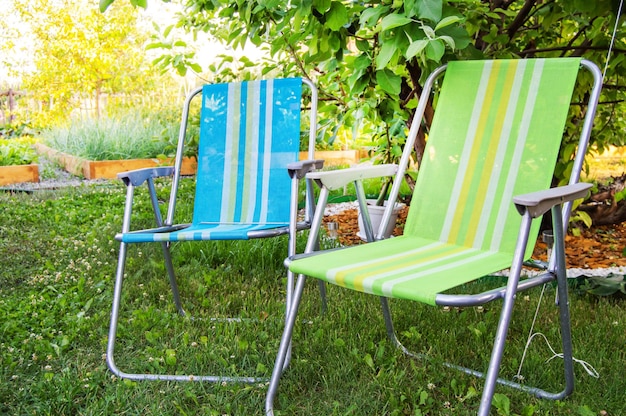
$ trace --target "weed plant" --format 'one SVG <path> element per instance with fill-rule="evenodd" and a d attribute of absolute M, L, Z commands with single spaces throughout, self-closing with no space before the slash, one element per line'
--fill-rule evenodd
<path fill-rule="evenodd" d="M 262 415 L 266 384 L 230 385 L 200 383 L 134 382 L 115 378 L 107 369 L 104 358 L 118 245 L 112 237 L 120 230 L 125 194 L 122 184 L 112 183 L 23 194 L 0 193 L 0 380 L 0 414 L 109 415 Z M 402 341 L 413 350 L 431 354 L 433 360 L 413 360 L 402 354 L 387 340 L 377 298 L 329 287 L 327 312 L 322 315 L 317 285 L 309 280 L 295 331 L 292 364 L 283 376 L 276 405 L 279 415 L 472 415 L 478 406 L 482 381 L 442 366 L 445 360 L 485 369 L 497 320 L 496 305 L 483 308 L 443 309 L 397 301 L 391 302 Z M 144 245 L 130 249 L 116 355 L 120 366 L 129 371 L 165 371 L 194 374 L 243 372 L 264 377 L 270 374 L 282 328 L 285 274 L 282 263 L 286 250 L 286 240 L 280 238 L 242 242 L 175 243 L 172 248 L 185 308 L 195 318 L 236 314 L 259 319 L 239 325 L 179 317 L 173 307 L 159 245 Z M 593 379 L 576 364 L 577 385 L 573 396 L 563 401 L 546 401 L 499 385 L 493 414 L 508 415 L 626 415 L 623 397 L 626 386 L 624 377 L 626 309 L 623 298 L 599 298 L 573 289 L 571 299 L 575 356 L 592 364 L 601 376 Z M 525 293 L 516 309 L 501 375 L 515 376 L 540 291 Z M 527 382 L 560 389 L 562 364 L 539 339 L 533 342 L 521 373 Z M 553 287 L 549 286 L 536 325 L 558 351 Z M 152 226 L 146 191 L 138 189 L 134 221 L 137 226 Z M 179 206 L 182 221 L 189 218 L 193 180 L 184 179 Z M 159 199 L 167 199 L 168 181 L 157 183 Z"/>
<path fill-rule="evenodd" d="M 129 111 L 114 118 L 109 117 L 100 119 L 75 119 L 65 126 L 53 127 L 43 132 L 44 141 L 48 146 L 65 153 L 94 161 L 149 158 L 161 157 L 171 152 L 173 148 L 172 143 L 178 138 L 178 124 L 170 122 L 155 115 L 149 117 L 143 116 L 138 112 Z"/>

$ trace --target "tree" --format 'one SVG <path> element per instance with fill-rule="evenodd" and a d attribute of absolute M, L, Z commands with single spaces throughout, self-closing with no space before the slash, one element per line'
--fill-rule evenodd
<path fill-rule="evenodd" d="M 53 103 L 52 114 L 63 117 L 79 105 L 80 98 L 89 98 L 95 101 L 97 114 L 102 110 L 98 107 L 102 94 L 128 93 L 139 92 L 154 80 L 148 69 L 143 48 L 148 35 L 137 29 L 137 11 L 129 5 L 120 5 L 104 15 L 87 0 L 13 0 L 14 7 L 24 22 L 28 22 L 30 32 L 35 41 L 32 53 L 35 70 L 23 77 L 23 87 L 32 93 L 35 98 L 46 103 Z"/>
<path fill-rule="evenodd" d="M 326 141 L 332 141 L 341 126 L 353 127 L 365 120 L 382 160 L 387 162 L 400 154 L 406 128 L 406 120 L 410 121 L 421 89 L 420 81 L 434 66 L 452 59 L 547 57 L 562 56 L 583 56 L 606 68 L 604 87 L 592 140 L 592 150 L 602 153 L 609 145 L 624 145 L 625 75 L 626 28 L 621 20 L 615 25 L 620 0 L 377 0 L 371 1 L 309 0 L 188 0 L 179 24 L 190 31 L 208 33 L 235 47 L 250 42 L 267 47 L 276 62 L 265 69 L 306 76 L 317 80 L 325 104 L 320 108 L 326 128 Z M 556 172 L 556 181 L 562 181 L 568 177 L 576 147 L 576 131 L 587 109 L 574 106 Z M 416 157 L 419 163 L 425 142 L 423 136 L 416 146 Z M 615 26 L 616 30 L 613 52 L 607 65 L 607 56 Z M 574 102 L 583 102 L 582 88 L 575 93 Z M 104 9 L 115 0 L 101 0 Z M 134 4 L 141 5 L 139 0 L 129 0 Z"/>
<path fill-rule="evenodd" d="M 186 0 L 186 11 L 181 15 L 179 25 L 191 31 L 208 33 L 234 47 L 241 47 L 247 42 L 266 46 L 276 62 L 264 70 L 279 70 L 284 73 L 298 73 L 318 80 L 326 105 L 323 109 L 334 123 L 326 139 L 332 140 L 334 131 L 342 122 L 350 126 L 362 118 L 383 121 L 376 133 L 391 143 L 390 152 L 396 153 L 398 143 L 388 137 L 401 134 L 401 120 L 410 119 L 423 75 L 440 63 L 453 59 L 484 58 L 516 58 L 550 56 L 584 56 L 603 66 L 605 62 L 618 4 L 617 0 L 449 0 L 385 0 L 365 2 L 330 0 L 226 0 Z M 600 152 L 610 144 L 624 144 L 623 136 L 619 133 L 624 124 L 623 116 L 624 86 L 618 83 L 626 74 L 624 59 L 626 29 L 619 24 L 613 56 L 607 69 L 602 108 L 593 143 Z M 146 0 L 129 0 L 133 5 L 146 6 Z M 101 8 L 105 9 L 115 0 L 101 0 Z M 563 151 L 564 161 L 571 153 L 571 146 Z"/>

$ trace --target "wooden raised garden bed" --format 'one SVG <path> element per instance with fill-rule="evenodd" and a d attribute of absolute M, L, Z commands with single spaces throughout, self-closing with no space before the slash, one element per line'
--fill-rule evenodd
<path fill-rule="evenodd" d="M 368 156 L 366 150 L 340 150 L 338 151 L 315 151 L 315 159 L 321 159 L 325 160 L 324 166 L 326 167 L 330 166 L 347 165 L 351 165 L 359 163 L 362 158 L 367 158 Z M 307 152 L 300 152 L 300 160 L 305 160 L 308 158 Z"/>
<path fill-rule="evenodd" d="M 37 164 L 30 164 L 28 165 L 22 165 L 0 166 L 0 186 L 19 183 L 30 182 L 39 182 L 39 172 Z"/>
<path fill-rule="evenodd" d="M 35 144 L 37 151 L 48 159 L 58 164 L 73 175 L 82 176 L 87 179 L 116 179 L 118 173 L 142 168 L 161 166 L 172 166 L 174 162 L 170 159 L 138 159 L 106 161 L 93 161 L 70 155 L 50 148 L 42 144 Z M 183 158 L 182 175 L 195 175 L 197 167 L 197 162 L 195 158 Z"/>

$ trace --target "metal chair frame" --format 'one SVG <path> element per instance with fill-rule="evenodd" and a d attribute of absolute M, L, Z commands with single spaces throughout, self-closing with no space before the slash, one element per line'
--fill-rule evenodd
<path fill-rule="evenodd" d="M 488 369 L 486 373 L 449 363 L 444 365 L 484 379 L 485 383 L 478 414 L 484 416 L 489 414 L 496 383 L 522 390 L 541 398 L 559 400 L 571 394 L 574 388 L 574 379 L 571 330 L 568 304 L 564 238 L 573 201 L 586 195 L 591 185 L 579 182 L 584 159 L 592 128 L 602 83 L 602 75 L 595 63 L 582 59 L 581 66 L 590 72 L 594 80 L 590 95 L 569 185 L 514 197 L 513 202 L 522 218 L 514 259 L 506 286 L 475 295 L 459 295 L 439 294 L 436 298 L 435 305 L 460 306 L 479 306 L 498 299 L 504 300 Z M 554 393 L 500 378 L 498 374 L 514 303 L 517 292 L 540 286 L 553 281 L 557 282 L 557 299 L 562 337 L 565 386 L 562 391 Z M 395 176 L 389 200 L 395 202 L 409 161 L 410 151 L 405 151 L 397 167 L 393 165 L 374 166 L 369 172 L 362 168 L 343 170 L 343 177 L 331 172 L 314 172 L 306 176 L 315 180 L 322 187 L 312 222 L 310 238 L 304 254 L 293 257 L 316 256 L 314 240 L 322 222 L 324 210 L 330 190 L 342 188 L 346 183 L 355 182 L 360 207 L 366 206 L 361 180 L 368 177 Z M 547 270 L 536 277 L 520 280 L 524 255 L 532 221 L 547 212 L 551 210 L 553 221 L 554 246 Z M 274 415 L 274 401 L 278 391 L 278 386 L 290 344 L 306 277 L 300 274 L 296 283 L 293 304 L 290 308 L 266 399 L 265 410 L 267 415 Z M 433 72 L 426 81 L 405 147 L 411 149 L 420 126 L 428 99 L 438 78 L 445 72 L 446 64 Z M 387 298 L 380 297 L 381 305 L 389 339 L 404 353 L 415 358 L 424 358 L 422 354 L 413 353 L 403 346 L 396 335 Z M 378 231 L 372 230 L 370 222 L 365 219 L 366 233 L 369 242 L 381 239 L 388 223 L 393 204 L 389 203 Z M 291 261 L 287 258 L 286 265 Z"/>
<path fill-rule="evenodd" d="M 188 94 L 184 104 L 174 166 L 143 169 L 121 173 L 117 176 L 126 184 L 126 199 L 121 233 L 115 238 L 121 241 L 118 262 L 116 270 L 114 291 L 106 355 L 106 362 L 111 372 L 118 377 L 135 380 L 188 381 L 242 383 L 254 383 L 267 380 L 266 378 L 243 376 L 155 374 L 130 373 L 123 371 L 117 366 L 114 357 L 121 303 L 125 266 L 129 243 L 122 242 L 121 235 L 131 232 L 131 220 L 135 187 L 146 185 L 148 189 L 156 228 L 148 231 L 172 232 L 186 227 L 190 224 L 175 224 L 175 214 L 184 150 L 190 107 L 193 99 L 202 93 L 202 86 Z M 250 231 L 247 238 L 268 238 L 285 234 L 289 234 L 288 251 L 289 256 L 296 254 L 296 235 L 299 230 L 309 229 L 314 208 L 314 199 L 311 181 L 307 179 L 306 206 L 304 220 L 298 221 L 298 203 L 297 198 L 300 182 L 307 172 L 322 168 L 323 161 L 314 159 L 317 124 L 317 89 L 314 83 L 307 79 L 302 79 L 303 84 L 311 90 L 310 129 L 308 140 L 308 160 L 291 163 L 286 167 L 291 179 L 290 226 L 260 231 Z M 182 305 L 170 251 L 170 242 L 160 242 L 174 303 L 180 316 L 186 315 Z M 167 176 L 173 176 L 166 219 L 163 219 L 157 198 L 154 179 Z M 285 317 L 288 314 L 293 295 L 294 277 L 291 272 L 287 277 Z M 237 321 L 239 318 L 227 318 L 228 321 Z"/>

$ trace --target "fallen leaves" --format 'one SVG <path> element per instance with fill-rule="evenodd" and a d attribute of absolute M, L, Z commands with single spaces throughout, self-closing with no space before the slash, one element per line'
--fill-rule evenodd
<path fill-rule="evenodd" d="M 580 268 L 603 268 L 619 266 L 626 266 L 626 227 L 625 223 L 609 225 L 604 225 L 581 230 L 580 236 L 575 236 L 568 234 L 566 238 L 567 267 Z M 358 230 L 357 209 L 349 209 L 337 214 L 325 217 L 324 223 L 332 221 L 338 223 L 338 239 L 341 244 L 346 245 L 362 244 L 361 240 L 356 234 Z M 534 257 L 540 260 L 546 260 L 547 245 L 539 238 L 534 250 Z M 405 207 L 400 213 L 394 235 L 400 235 L 409 209 Z"/>

